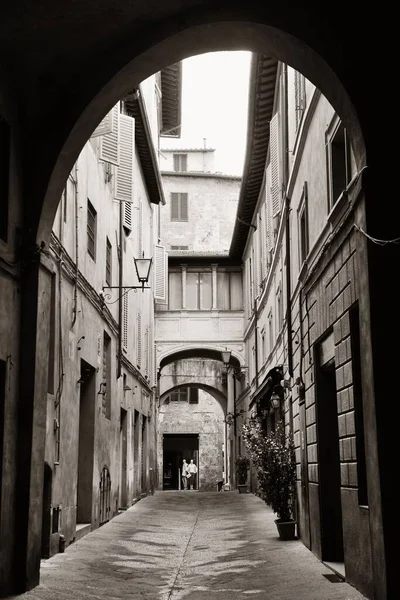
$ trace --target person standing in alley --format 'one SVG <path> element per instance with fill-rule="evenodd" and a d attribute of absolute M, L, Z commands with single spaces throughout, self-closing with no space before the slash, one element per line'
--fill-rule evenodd
<path fill-rule="evenodd" d="M 197 472 L 197 467 L 194 463 L 193 459 L 192 458 L 188 466 L 188 471 L 190 475 L 190 489 L 193 490 L 194 488 L 195 481 Z"/>
<path fill-rule="evenodd" d="M 184 460 L 183 458 L 182 471 L 181 475 L 182 477 L 183 489 L 186 490 L 187 490 L 187 481 L 188 469 L 188 465 L 185 458 Z"/>

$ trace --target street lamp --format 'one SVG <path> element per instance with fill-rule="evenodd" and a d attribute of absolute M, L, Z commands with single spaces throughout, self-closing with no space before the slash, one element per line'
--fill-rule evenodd
<path fill-rule="evenodd" d="M 224 349 L 226 350 L 221 352 L 222 360 L 227 370 L 228 370 L 230 364 L 230 360 L 232 352 L 226 348 Z"/>
<path fill-rule="evenodd" d="M 101 294 L 102 301 L 108 304 L 112 304 L 118 301 L 120 297 L 126 294 L 129 290 L 146 289 L 150 289 L 150 287 L 145 285 L 149 279 L 152 262 L 152 258 L 144 258 L 144 252 L 142 258 L 134 258 L 135 269 L 136 271 L 137 277 L 141 285 L 137 286 L 103 286 Z M 111 289 L 119 289 L 120 291 L 125 290 L 117 299 L 111 302 L 107 302 L 106 298 L 111 299 L 111 293 L 104 294 L 104 290 L 109 290 Z"/>

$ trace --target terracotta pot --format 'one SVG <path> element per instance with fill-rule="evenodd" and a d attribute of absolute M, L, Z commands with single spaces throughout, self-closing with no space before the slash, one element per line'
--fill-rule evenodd
<path fill-rule="evenodd" d="M 292 520 L 288 521 L 281 521 L 277 518 L 275 521 L 278 531 L 280 539 L 285 540 L 291 540 L 296 539 L 296 521 Z"/>

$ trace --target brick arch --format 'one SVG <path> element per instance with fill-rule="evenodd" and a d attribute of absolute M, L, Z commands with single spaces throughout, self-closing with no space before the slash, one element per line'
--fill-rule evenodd
<path fill-rule="evenodd" d="M 315 35 L 315 25 L 310 27 L 310 13 L 304 10 L 295 15 L 278 4 L 271 6 L 266 14 L 255 13 L 255 7 L 245 2 L 234 16 L 231 5 L 225 6 L 223 2 L 215 2 L 212 9 L 199 6 L 193 11 L 187 1 L 184 8 L 172 18 L 161 18 L 159 23 L 141 27 L 139 33 L 132 24 L 132 32 L 125 31 L 121 40 L 109 49 L 107 56 L 95 64 L 86 65 L 85 78 L 82 72 L 79 86 L 75 87 L 73 100 L 61 96 L 58 103 L 53 100 L 57 116 L 62 112 L 63 118 L 57 120 L 57 128 L 47 112 L 42 118 L 40 136 L 35 137 L 35 151 L 31 153 L 29 197 L 29 218 L 31 235 L 35 235 L 38 244 L 49 239 L 52 225 L 64 184 L 80 152 L 93 130 L 112 106 L 148 76 L 166 66 L 195 54 L 221 50 L 249 50 L 273 56 L 299 70 L 322 91 L 342 118 L 351 136 L 354 151 L 359 170 L 365 163 L 364 139 L 355 107 L 355 103 L 341 82 L 346 82 L 348 90 L 356 95 L 360 93 L 356 86 L 352 89 L 352 75 L 345 58 L 340 62 L 339 53 L 334 53 L 335 59 L 327 51 L 329 36 L 335 37 L 334 31 L 328 31 L 324 22 L 324 36 Z M 336 64 L 328 65 L 328 58 Z M 46 111 L 50 105 L 46 101 Z"/>

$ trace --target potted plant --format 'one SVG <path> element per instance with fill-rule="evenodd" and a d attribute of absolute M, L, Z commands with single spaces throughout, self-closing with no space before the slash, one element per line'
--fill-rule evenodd
<path fill-rule="evenodd" d="M 257 423 L 252 427 L 245 425 L 243 429 L 243 435 L 246 446 L 257 471 L 257 477 L 262 497 L 277 515 L 275 522 L 281 539 L 294 539 L 296 522 L 293 517 L 293 512 L 296 489 L 296 467 L 294 443 L 291 435 L 285 434 L 283 421 L 278 421 L 275 430 L 265 434 L 261 424 Z"/>
<path fill-rule="evenodd" d="M 246 456 L 240 455 L 236 458 L 235 465 L 236 465 L 237 485 L 239 493 L 247 493 L 247 480 L 248 472 L 250 465 L 250 459 Z"/>

